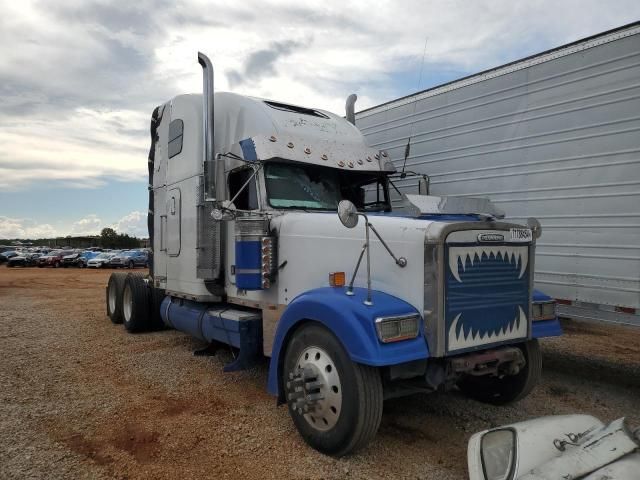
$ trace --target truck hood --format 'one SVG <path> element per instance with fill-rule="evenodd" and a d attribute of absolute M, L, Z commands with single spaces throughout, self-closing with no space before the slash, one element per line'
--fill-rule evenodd
<path fill-rule="evenodd" d="M 286 267 L 280 271 L 278 285 L 280 298 L 285 298 L 287 303 L 304 291 L 328 285 L 329 273 L 339 271 L 346 273 L 347 281 L 351 280 L 354 269 L 365 242 L 365 223 L 362 217 L 355 228 L 350 229 L 343 226 L 336 213 L 319 213 L 291 212 L 275 217 L 271 224 L 279 233 L 279 264 L 287 262 Z M 425 237 L 432 220 L 391 215 L 372 215 L 368 219 L 397 257 L 406 257 L 407 265 L 403 268 L 398 266 L 375 235 L 370 232 L 371 250 L 371 268 L 372 288 L 403 298 L 421 312 L 423 305 L 424 254 Z M 366 258 L 363 258 L 354 286 L 366 287 Z"/>
<path fill-rule="evenodd" d="M 429 216 L 411 217 L 394 214 L 369 215 L 369 220 L 397 258 L 404 257 L 407 262 L 405 267 L 399 267 L 375 234 L 370 233 L 372 288 L 405 300 L 420 312 L 425 312 L 425 294 L 433 281 L 430 273 L 436 266 L 425 267 L 425 253 L 430 243 L 439 242 L 446 236 L 448 242 L 445 278 L 440 281 L 448 290 L 459 292 L 445 307 L 445 320 L 449 349 L 461 351 L 510 339 L 526 337 L 529 312 L 529 261 L 527 244 L 516 244 L 508 235 L 511 224 L 476 221 L 471 220 L 472 216 Z M 365 241 L 365 221 L 361 217 L 357 226 L 351 229 L 343 227 L 336 213 L 316 213 L 290 212 L 274 218 L 270 225 L 279 232 L 278 265 L 285 265 L 279 272 L 278 297 L 288 303 L 297 296 L 311 289 L 327 286 L 331 272 L 344 272 L 349 283 Z M 467 304 L 459 298 L 472 294 L 481 303 L 484 314 L 469 311 Z M 360 266 L 354 285 L 358 287 L 367 287 L 366 256 Z M 486 287 L 505 282 L 513 287 L 508 300 L 500 289 Z M 480 240 L 485 234 L 491 237 L 499 230 L 504 241 Z M 478 282 L 478 278 L 487 278 L 488 283 Z M 500 303 L 502 308 L 493 308 Z"/>

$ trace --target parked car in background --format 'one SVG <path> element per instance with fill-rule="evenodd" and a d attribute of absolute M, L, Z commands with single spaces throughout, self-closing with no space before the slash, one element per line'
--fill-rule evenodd
<path fill-rule="evenodd" d="M 9 267 L 15 267 L 20 266 L 24 267 L 35 266 L 37 263 L 38 259 L 41 255 L 37 253 L 25 253 L 9 258 L 7 265 Z"/>
<path fill-rule="evenodd" d="M 38 259 L 37 267 L 45 267 L 50 266 L 56 268 L 61 267 L 64 256 L 72 254 L 74 252 L 71 250 L 53 250 L 46 255 L 42 256 Z"/>
<path fill-rule="evenodd" d="M 116 254 L 108 252 L 103 252 L 92 258 L 88 260 L 86 266 L 89 268 L 102 268 L 109 267 L 111 258 Z"/>
<path fill-rule="evenodd" d="M 89 260 L 90 260 L 96 257 L 101 253 L 97 251 L 88 250 L 81 253 L 76 260 L 75 266 L 79 267 L 80 268 L 86 268 Z"/>
<path fill-rule="evenodd" d="M 75 267 L 79 258 L 80 258 L 81 253 L 79 250 L 68 255 L 65 255 L 62 259 L 62 267 Z"/>
<path fill-rule="evenodd" d="M 130 250 L 119 253 L 111 258 L 110 265 L 115 268 L 133 268 L 139 266 L 144 267 L 148 267 L 148 256 L 147 252 L 138 250 Z"/>
<path fill-rule="evenodd" d="M 13 250 L 9 250 L 11 251 L 6 251 L 2 253 L 0 253 L 0 264 L 6 262 L 11 258 L 19 255 L 18 251 Z"/>

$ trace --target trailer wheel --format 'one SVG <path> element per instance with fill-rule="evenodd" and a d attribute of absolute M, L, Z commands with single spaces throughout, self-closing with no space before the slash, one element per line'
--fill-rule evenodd
<path fill-rule="evenodd" d="M 149 306 L 150 298 L 150 289 L 145 282 L 143 274 L 129 273 L 126 276 L 122 298 L 123 322 L 126 329 L 131 333 L 141 332 L 150 329 Z"/>
<path fill-rule="evenodd" d="M 527 396 L 539 381 L 541 377 L 542 367 L 542 356 L 537 339 L 533 339 L 518 346 L 523 352 L 527 364 L 522 368 L 518 374 L 500 378 L 496 377 L 482 377 L 466 376 L 457 383 L 459 387 L 465 395 L 482 402 L 497 405 L 502 405 L 520 400 Z"/>
<path fill-rule="evenodd" d="M 316 324 L 308 324 L 295 332 L 287 347 L 284 360 L 282 386 L 286 393 L 289 412 L 298 431 L 309 445 L 323 453 L 340 457 L 355 451 L 365 446 L 376 434 L 382 418 L 383 400 L 383 390 L 379 371 L 375 368 L 354 363 L 349 357 L 338 339 L 328 329 Z"/>
<path fill-rule="evenodd" d="M 107 313 L 109 317 L 114 324 L 120 324 L 123 322 L 122 301 L 125 279 L 126 279 L 126 274 L 120 273 L 111 273 L 106 290 L 106 297 Z"/>

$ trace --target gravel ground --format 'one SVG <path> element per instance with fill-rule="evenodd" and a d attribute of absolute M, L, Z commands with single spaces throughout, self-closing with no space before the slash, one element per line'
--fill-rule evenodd
<path fill-rule="evenodd" d="M 231 357 L 227 351 L 212 357 L 193 357 L 192 351 L 203 346 L 180 332 L 170 330 L 141 335 L 128 335 L 121 326 L 113 325 L 105 315 L 104 291 L 109 271 L 20 269 L 0 269 L 0 478 L 120 478 L 239 478 L 248 479 L 289 478 L 357 478 L 466 479 L 466 443 L 471 434 L 484 428 L 549 414 L 590 413 L 606 421 L 626 415 L 634 426 L 640 425 L 640 328 L 565 322 L 566 336 L 543 341 L 545 368 L 542 382 L 529 397 L 515 405 L 498 408 L 467 400 L 457 392 L 415 396 L 386 402 L 381 430 L 369 449 L 340 461 L 320 454 L 307 447 L 296 433 L 285 407 L 278 407 L 266 391 L 267 364 L 245 372 L 223 374 L 222 367 Z"/>

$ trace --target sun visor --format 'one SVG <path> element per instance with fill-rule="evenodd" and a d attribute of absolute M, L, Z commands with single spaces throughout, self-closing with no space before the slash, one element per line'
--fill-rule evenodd
<path fill-rule="evenodd" d="M 266 161 L 273 159 L 282 159 L 349 170 L 394 172 L 396 168 L 386 152 L 335 140 L 330 141 L 319 139 L 294 137 L 256 136 L 239 141 L 244 160 L 249 162 Z"/>

